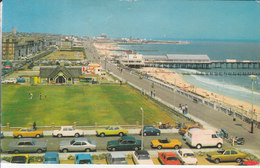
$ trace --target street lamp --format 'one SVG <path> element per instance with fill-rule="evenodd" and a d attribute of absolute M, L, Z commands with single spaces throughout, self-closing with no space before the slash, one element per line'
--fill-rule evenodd
<path fill-rule="evenodd" d="M 256 77 L 255 75 L 251 75 L 249 76 L 252 82 L 252 105 L 251 118 L 251 133 L 253 133 L 253 117 L 254 113 L 253 102 L 253 82 Z"/>
<path fill-rule="evenodd" d="M 140 107 L 140 108 L 142 112 L 142 132 L 141 130 L 142 136 L 141 149 L 142 151 L 143 149 L 143 135 L 144 121 L 144 111 L 142 107 Z"/>

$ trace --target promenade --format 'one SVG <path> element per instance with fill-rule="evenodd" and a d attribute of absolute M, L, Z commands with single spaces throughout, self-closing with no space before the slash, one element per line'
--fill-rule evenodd
<path fill-rule="evenodd" d="M 107 71 L 108 70 L 123 79 L 133 84 L 142 89 L 146 92 L 150 93 L 151 90 L 156 90 L 156 97 L 162 100 L 167 103 L 177 107 L 181 104 L 187 104 L 189 108 L 189 113 L 193 116 L 208 124 L 214 128 L 223 128 L 227 130 L 230 134 L 234 136 L 243 137 L 246 139 L 246 143 L 241 146 L 236 146 L 236 148 L 250 152 L 260 157 L 260 130 L 256 128 L 254 130 L 254 134 L 250 134 L 250 125 L 238 119 L 237 121 L 233 121 L 233 118 L 227 115 L 220 111 L 214 110 L 214 109 L 202 104 L 194 103 L 192 100 L 173 92 L 166 88 L 156 84 L 154 84 L 154 88 L 152 88 L 152 82 L 146 79 L 139 79 L 139 77 L 130 73 L 129 71 L 122 71 L 122 73 L 118 70 L 116 65 L 108 62 L 106 64 Z M 102 61 L 102 66 L 105 67 L 105 63 L 106 62 Z"/>

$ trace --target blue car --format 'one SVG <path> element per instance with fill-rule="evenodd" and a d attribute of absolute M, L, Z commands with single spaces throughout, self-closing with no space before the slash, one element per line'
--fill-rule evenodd
<path fill-rule="evenodd" d="M 59 164 L 60 163 L 59 158 L 59 154 L 55 152 L 49 152 L 51 153 L 46 153 L 43 160 L 43 164 Z"/>
<path fill-rule="evenodd" d="M 143 130 L 143 134 L 144 136 L 151 135 L 155 135 L 159 136 L 161 132 L 159 131 L 161 130 L 157 129 L 153 126 L 144 126 Z M 140 132 L 140 135 L 142 135 L 142 129 Z"/>
<path fill-rule="evenodd" d="M 75 154 L 75 164 L 93 164 L 93 162 L 92 158 L 90 154 Z"/>

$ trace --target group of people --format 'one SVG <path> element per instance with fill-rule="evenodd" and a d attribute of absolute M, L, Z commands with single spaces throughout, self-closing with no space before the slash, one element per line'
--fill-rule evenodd
<path fill-rule="evenodd" d="M 154 90 L 152 91 L 151 89 L 151 97 L 155 97 L 156 91 Z"/>
<path fill-rule="evenodd" d="M 30 99 L 33 99 L 33 93 L 29 93 L 30 97 Z M 40 100 L 42 100 L 42 94 L 41 92 L 39 96 Z M 44 97 L 47 98 L 47 97 L 46 93 Z"/>
<path fill-rule="evenodd" d="M 188 105 L 186 103 L 185 105 L 179 104 L 179 108 L 181 109 L 183 114 L 185 115 L 188 114 Z"/>

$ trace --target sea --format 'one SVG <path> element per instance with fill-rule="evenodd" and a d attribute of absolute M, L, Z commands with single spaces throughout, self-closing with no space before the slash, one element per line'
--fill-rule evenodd
<path fill-rule="evenodd" d="M 224 60 L 228 59 L 243 60 L 255 60 L 260 61 L 260 42 L 250 42 L 216 41 L 190 41 L 190 44 L 176 45 L 149 45 L 145 44 L 139 45 L 119 45 L 119 47 L 124 49 L 131 50 L 135 52 L 140 54 L 147 55 L 159 56 L 169 54 L 204 54 L 208 55 L 211 60 Z M 260 73 L 260 68 L 250 69 L 235 69 L 215 68 L 213 69 L 170 69 L 173 71 L 180 73 L 181 77 L 187 82 L 204 89 L 233 98 L 252 103 L 252 82 L 248 75 L 243 75 L 239 76 L 237 75 L 229 75 L 215 76 L 207 75 L 203 76 L 199 75 L 182 75 L 182 73 L 189 72 L 256 72 Z M 258 74 L 253 82 L 253 86 L 254 90 L 253 95 L 253 103 L 259 105 L 260 105 L 260 77 Z"/>

